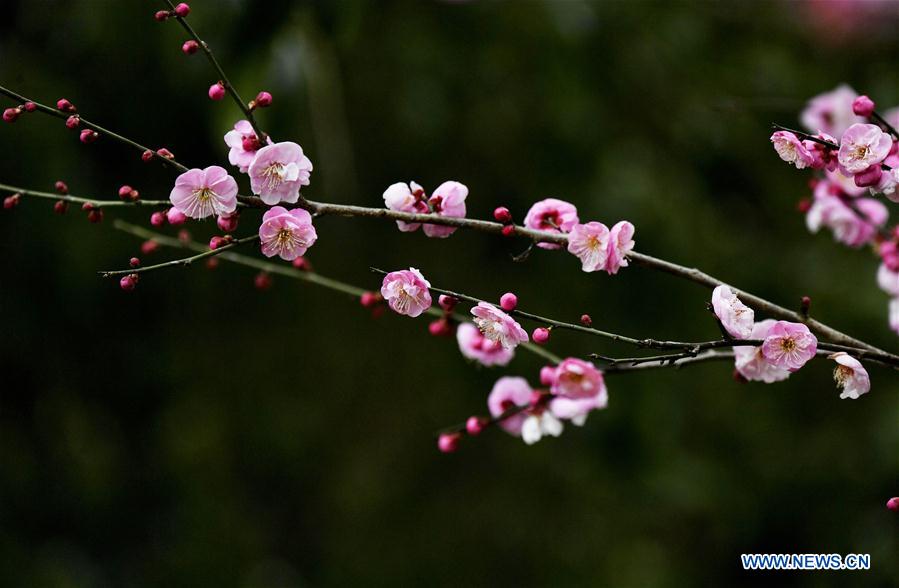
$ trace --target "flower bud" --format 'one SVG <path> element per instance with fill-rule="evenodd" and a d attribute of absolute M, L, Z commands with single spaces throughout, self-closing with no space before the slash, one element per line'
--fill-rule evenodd
<path fill-rule="evenodd" d="M 147 149 L 142 153 L 141 157 L 142 161 L 146 162 L 151 160 L 154 156 L 154 152 L 151 150 Z"/>
<path fill-rule="evenodd" d="M 549 340 L 550 336 L 550 330 L 543 327 L 539 327 L 533 330 L 532 337 L 533 341 L 538 344 L 545 344 Z"/>
<path fill-rule="evenodd" d="M 556 368 L 552 366 L 545 366 L 541 368 L 539 374 L 539 378 L 541 385 L 546 386 L 551 386 L 555 378 Z"/>
<path fill-rule="evenodd" d="M 466 424 L 466 430 L 470 436 L 475 436 L 482 432 L 487 422 L 483 417 L 472 416 L 467 419 Z"/>
<path fill-rule="evenodd" d="M 174 157 L 173 153 L 166 148 L 162 147 L 164 148 L 161 148 L 156 151 L 156 155 L 169 159 L 174 159 Z"/>
<path fill-rule="evenodd" d="M 137 283 L 133 276 L 134 275 L 126 275 L 120 279 L 119 283 L 120 287 L 123 291 L 133 291 L 136 287 Z"/>
<path fill-rule="evenodd" d="M 498 207 L 494 210 L 493 215 L 496 221 L 506 224 L 512 222 L 512 215 L 507 207 Z"/>
<path fill-rule="evenodd" d="M 301 256 L 296 258 L 292 261 L 293 267 L 302 271 L 312 271 L 312 265 L 306 257 Z"/>
<path fill-rule="evenodd" d="M 221 248 L 222 246 L 226 245 L 231 241 L 227 237 L 217 236 L 213 236 L 209 242 L 209 249 L 214 250 Z"/>
<path fill-rule="evenodd" d="M 136 268 L 140 267 L 141 263 L 139 258 L 135 257 L 131 257 L 129 261 L 129 266 L 132 268 Z"/>
<path fill-rule="evenodd" d="M 67 213 L 68 207 L 68 202 L 61 200 L 54 203 L 54 213 L 59 215 L 63 215 Z"/>
<path fill-rule="evenodd" d="M 272 96 L 268 91 L 263 91 L 258 93 L 254 101 L 256 107 L 267 107 L 271 105 L 272 101 Z"/>
<path fill-rule="evenodd" d="M 76 129 L 80 124 L 80 117 L 77 115 L 72 115 L 67 118 L 65 122 L 65 126 L 69 129 Z"/>
<path fill-rule="evenodd" d="M 451 312 L 459 302 L 456 298 L 451 296 L 442 294 L 438 299 L 438 303 L 443 310 L 447 312 Z"/>
<path fill-rule="evenodd" d="M 3 202 L 3 209 L 11 209 L 16 207 L 19 203 L 21 198 L 19 194 L 13 194 L 13 195 L 6 197 Z"/>
<path fill-rule="evenodd" d="M 272 280 L 270 276 L 267 272 L 259 272 L 254 278 L 254 287 L 259 290 L 262 291 L 268 290 L 272 284 Z"/>
<path fill-rule="evenodd" d="M 69 189 L 66 183 L 61 180 L 59 180 L 54 183 L 54 189 L 60 194 L 64 195 L 68 194 Z"/>
<path fill-rule="evenodd" d="M 511 311 L 515 309 L 518 301 L 517 296 L 513 293 L 507 291 L 500 299 L 500 305 L 503 310 L 507 311 Z"/>
<path fill-rule="evenodd" d="M 583 326 L 590 327 L 592 326 L 592 319 L 590 315 L 588 314 L 582 314 L 580 318 L 580 322 Z"/>
<path fill-rule="evenodd" d="M 875 108 L 875 103 L 866 95 L 862 95 L 853 100 L 852 107 L 853 113 L 862 117 L 871 117 Z"/>
<path fill-rule="evenodd" d="M 102 209 L 93 209 L 88 212 L 87 217 L 89 222 L 95 224 L 102 222 L 103 218 L 103 213 Z"/>
<path fill-rule="evenodd" d="M 170 17 L 171 13 L 165 10 L 159 10 L 154 15 L 154 19 L 158 22 L 164 22 Z"/>
<path fill-rule="evenodd" d="M 187 221 L 187 216 L 183 212 L 176 208 L 172 207 L 166 211 L 166 221 L 173 226 L 181 225 Z"/>
<path fill-rule="evenodd" d="M 508 237 L 512 236 L 513 235 L 515 230 L 515 226 L 513 225 L 509 224 L 503 226 L 501 231 L 503 236 Z"/>
<path fill-rule="evenodd" d="M 259 149 L 262 145 L 258 138 L 254 135 L 252 136 L 246 136 L 242 138 L 242 146 L 243 150 L 249 152 L 253 152 Z"/>
<path fill-rule="evenodd" d="M 177 5 L 174 10 L 175 14 L 180 17 L 184 18 L 188 16 L 190 12 L 190 6 L 186 3 L 181 2 Z"/>
<path fill-rule="evenodd" d="M 118 195 L 120 199 L 126 201 L 130 199 L 131 192 L 134 191 L 132 187 L 128 185 L 122 185 L 118 191 Z"/>
<path fill-rule="evenodd" d="M 449 336 L 453 334 L 453 328 L 449 321 L 444 318 L 440 318 L 428 324 L 429 333 L 433 336 Z"/>
<path fill-rule="evenodd" d="M 199 44 L 195 40 L 191 39 L 184 42 L 181 49 L 184 54 L 191 55 L 196 53 L 199 48 Z"/>
<path fill-rule="evenodd" d="M 883 171 L 880 164 L 874 164 L 863 171 L 855 175 L 854 180 L 857 187 L 867 187 L 875 185 L 879 182 L 883 174 Z"/>
<path fill-rule="evenodd" d="M 380 303 L 383 299 L 381 295 L 377 292 L 365 291 L 360 297 L 360 304 L 366 308 L 370 308 L 375 306 Z"/>
<path fill-rule="evenodd" d="M 455 452 L 458 448 L 458 444 L 461 437 L 460 433 L 445 433 L 438 436 L 438 448 L 443 453 L 450 453 Z"/>
<path fill-rule="evenodd" d="M 4 121 L 8 123 L 12 123 L 16 121 L 22 111 L 17 107 L 15 108 L 8 108 L 3 111 L 2 117 Z"/>
<path fill-rule="evenodd" d="M 149 255 L 153 253 L 159 249 L 159 243 L 152 239 L 144 241 L 141 245 L 140 250 L 143 255 Z"/>
<path fill-rule="evenodd" d="M 83 129 L 80 134 L 80 141 L 85 144 L 93 143 L 99 136 L 97 132 L 90 129 Z"/>
<path fill-rule="evenodd" d="M 32 101 L 28 101 L 24 103 L 23 107 L 25 111 L 29 112 L 33 112 L 37 110 L 37 104 Z"/>
<path fill-rule="evenodd" d="M 208 94 L 209 98 L 213 100 L 218 101 L 223 99 L 226 93 L 225 87 L 221 81 L 219 81 L 209 87 Z"/>
<path fill-rule="evenodd" d="M 56 105 L 58 110 L 65 112 L 72 113 L 76 113 L 76 108 L 67 98 L 62 98 L 57 101 Z"/>
<path fill-rule="evenodd" d="M 895 512 L 899 512 L 899 497 L 893 497 L 887 501 L 886 505 L 888 509 Z"/>
<path fill-rule="evenodd" d="M 166 221 L 166 214 L 161 211 L 157 211 L 152 213 L 150 217 L 150 224 L 155 227 L 160 227 L 164 225 Z"/>
<path fill-rule="evenodd" d="M 217 225 L 221 231 L 228 233 L 233 232 L 238 228 L 239 219 L 239 215 L 235 213 L 217 216 Z"/>

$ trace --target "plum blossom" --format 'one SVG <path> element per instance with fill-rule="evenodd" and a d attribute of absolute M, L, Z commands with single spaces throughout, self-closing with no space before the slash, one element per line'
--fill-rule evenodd
<path fill-rule="evenodd" d="M 839 164 L 843 167 L 844 173 L 854 175 L 864 171 L 873 165 L 878 165 L 886 159 L 892 147 L 892 141 L 889 134 L 883 132 L 881 128 L 877 125 L 857 123 L 848 128 L 841 137 L 838 155 Z"/>
<path fill-rule="evenodd" d="M 408 184 L 401 182 L 393 184 L 387 188 L 383 194 L 383 198 L 388 209 L 400 212 L 417 213 L 424 214 L 428 212 L 428 208 L 424 200 L 425 193 L 422 187 L 413 181 Z M 407 232 L 415 231 L 420 227 L 420 223 L 407 223 L 403 221 L 396 221 L 400 231 Z"/>
<path fill-rule="evenodd" d="M 771 135 L 770 139 L 780 158 L 784 161 L 792 164 L 798 169 L 802 169 L 811 166 L 815 163 L 815 158 L 812 153 L 799 139 L 794 133 L 787 131 L 777 131 Z"/>
<path fill-rule="evenodd" d="M 486 339 L 477 327 L 473 323 L 465 322 L 459 325 L 456 332 L 457 341 L 461 352 L 464 357 L 476 361 L 485 366 L 506 366 L 514 356 L 514 350 L 505 348 L 497 342 Z"/>
<path fill-rule="evenodd" d="M 754 319 L 754 311 L 741 302 L 728 285 L 720 285 L 713 290 L 711 299 L 714 312 L 729 335 L 737 339 L 748 339 L 753 331 Z"/>
<path fill-rule="evenodd" d="M 761 346 L 738 346 L 733 348 L 735 360 L 735 367 L 738 373 L 748 381 L 761 381 L 765 383 L 771 383 L 787 379 L 791 372 L 787 369 L 778 367 L 767 361 L 763 354 Z M 754 324 L 750 335 L 750 339 L 765 339 L 776 321 L 771 319 L 765 319 Z"/>
<path fill-rule="evenodd" d="M 532 229 L 556 233 L 569 233 L 579 221 L 576 207 L 572 204 L 555 198 L 548 198 L 533 204 L 525 216 L 524 225 Z M 536 246 L 546 249 L 552 250 L 561 248 L 558 244 L 540 242 Z"/>
<path fill-rule="evenodd" d="M 890 329 L 899 334 L 899 297 L 890 300 L 889 305 L 889 323 Z"/>
<path fill-rule="evenodd" d="M 288 210 L 280 206 L 275 206 L 264 213 L 259 233 L 263 254 L 268 257 L 279 256 L 282 260 L 291 261 L 304 255 L 309 247 L 315 243 L 317 236 L 310 213 L 300 208 Z"/>
<path fill-rule="evenodd" d="M 801 114 L 801 121 L 808 131 L 815 133 L 820 131 L 837 137 L 853 124 L 864 122 L 863 118 L 857 116 L 853 113 L 852 103 L 859 95 L 848 85 L 843 84 L 832 91 L 815 96 L 811 99 Z"/>
<path fill-rule="evenodd" d="M 817 349 L 817 339 L 804 324 L 784 321 L 776 321 L 770 328 L 762 345 L 762 353 L 765 359 L 775 367 L 788 369 L 790 372 L 799 370 L 808 361 L 815 356 Z"/>
<path fill-rule="evenodd" d="M 867 190 L 856 185 L 854 178 L 855 177 L 844 175 L 838 167 L 833 170 L 826 171 L 826 182 L 821 182 L 826 185 L 829 191 L 834 195 L 845 195 L 853 198 L 865 194 Z"/>
<path fill-rule="evenodd" d="M 877 282 L 879 287 L 885 292 L 891 296 L 895 297 L 899 297 L 899 271 L 891 270 L 886 263 L 882 263 L 879 267 L 877 273 Z"/>
<path fill-rule="evenodd" d="M 531 445 L 535 443 L 545 436 L 552 436 L 556 437 L 560 436 L 563 431 L 564 427 L 561 421 L 553 415 L 551 411 L 545 409 L 541 411 L 537 410 L 526 416 L 522 424 L 521 433 L 522 440 L 527 444 Z"/>
<path fill-rule="evenodd" d="M 510 316 L 489 303 L 481 302 L 470 310 L 474 317 L 473 321 L 486 339 L 498 343 L 505 349 L 513 349 L 520 344 L 529 340 L 527 332 Z"/>
<path fill-rule="evenodd" d="M 241 173 L 246 173 L 257 152 L 262 146 L 254 131 L 251 124 L 246 120 L 241 120 L 234 124 L 233 129 L 224 135 L 224 142 L 229 148 L 228 160 L 231 164 L 238 167 Z M 267 140 L 267 144 L 273 144 L 270 136 Z"/>
<path fill-rule="evenodd" d="M 170 194 L 170 200 L 174 206 L 186 216 L 197 219 L 201 219 L 214 215 L 228 214 L 236 211 L 238 186 L 235 180 L 221 166 L 210 166 L 204 169 L 194 168 L 183 173 L 176 178 L 175 185 Z"/>
<path fill-rule="evenodd" d="M 817 141 L 805 140 L 803 143 L 804 147 L 808 150 L 812 157 L 811 167 L 815 169 L 824 169 L 828 171 L 832 171 L 838 168 L 837 150 L 832 148 Z M 826 133 L 817 133 L 814 137 L 837 145 L 837 139 Z"/>
<path fill-rule="evenodd" d="M 527 381 L 521 377 L 503 376 L 496 381 L 487 399 L 488 408 L 491 415 L 496 418 L 512 408 L 526 406 L 530 403 L 533 391 Z M 526 415 L 521 412 L 502 420 L 498 424 L 509 433 L 516 436 L 520 435 Z"/>
<path fill-rule="evenodd" d="M 553 375 L 553 379 L 550 391 L 556 396 L 573 399 L 590 398 L 606 394 L 606 390 L 603 375 L 592 363 L 576 358 L 567 358 L 558 364 Z"/>
<path fill-rule="evenodd" d="M 253 193 L 258 195 L 266 205 L 273 205 L 281 202 L 294 203 L 298 201 L 300 188 L 309 184 L 310 173 L 313 169 L 311 161 L 305 156 L 301 147 L 293 142 L 280 142 L 260 148 L 248 168 Z"/>
<path fill-rule="evenodd" d="M 813 203 L 806 216 L 806 225 L 812 233 L 818 232 L 823 225 L 832 230 L 835 239 L 851 247 L 859 247 L 871 242 L 876 236 L 878 228 L 886 223 L 889 212 L 882 202 L 869 198 L 856 198 L 850 201 L 834 195 L 834 190 L 828 182 L 822 181 L 815 188 Z M 855 210 L 848 205 L 849 201 Z"/>
<path fill-rule="evenodd" d="M 430 292 L 430 284 L 424 277 L 419 270 L 410 267 L 409 270 L 394 271 L 387 274 L 384 278 L 380 292 L 392 310 L 400 314 L 412 317 L 417 317 L 431 307 L 432 303 Z"/>
<path fill-rule="evenodd" d="M 391 210 L 402 212 L 425 214 L 433 214 L 439 216 L 462 218 L 466 217 L 466 206 L 465 201 L 468 194 L 468 189 L 464 184 L 454 181 L 446 181 L 436 188 L 429 199 L 422 186 L 412 181 L 408 184 L 400 182 L 390 185 L 383 195 L 386 207 Z M 423 227 L 423 231 L 428 237 L 437 238 L 445 238 L 455 232 L 458 228 L 426 223 Z M 404 232 L 413 232 L 423 225 L 420 223 L 409 223 L 397 220 L 397 227 Z"/>
<path fill-rule="evenodd" d="M 627 221 L 620 221 L 610 230 L 602 223 L 596 221 L 583 224 L 576 224 L 571 230 L 568 243 L 568 251 L 581 260 L 583 271 L 588 272 L 603 270 L 610 274 L 615 274 L 620 268 L 628 265 L 626 256 L 633 248 L 635 244 L 633 237 L 635 230 L 633 225 Z"/>
<path fill-rule="evenodd" d="M 838 387 L 842 389 L 840 396 L 841 399 L 857 399 L 863 394 L 867 393 L 870 389 L 870 380 L 868 372 L 858 360 L 844 352 L 838 352 L 827 357 L 833 359 L 837 364 L 834 373 L 834 379 Z"/>

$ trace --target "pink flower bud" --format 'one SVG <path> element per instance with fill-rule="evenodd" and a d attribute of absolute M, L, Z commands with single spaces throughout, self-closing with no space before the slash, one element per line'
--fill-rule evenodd
<path fill-rule="evenodd" d="M 517 297 L 514 293 L 508 292 L 503 294 L 500 300 L 500 305 L 503 310 L 507 311 L 511 311 L 515 309 L 518 301 Z"/>
<path fill-rule="evenodd" d="M 140 267 L 141 263 L 139 258 L 135 257 L 131 257 L 129 261 L 129 266 L 132 268 L 136 268 Z"/>
<path fill-rule="evenodd" d="M 267 107 L 271 105 L 272 101 L 272 96 L 269 92 L 263 91 L 259 92 L 254 101 L 257 107 Z"/>
<path fill-rule="evenodd" d="M 503 227 L 501 231 L 503 236 L 508 237 L 512 236 L 513 235 L 515 230 L 515 226 L 510 224 L 503 226 Z"/>
<path fill-rule="evenodd" d="M 162 147 L 164 148 L 161 148 L 156 151 L 156 155 L 169 159 L 174 159 L 174 157 L 173 153 L 166 148 Z"/>
<path fill-rule="evenodd" d="M 143 152 L 141 156 L 142 161 L 146 162 L 151 160 L 154 156 L 154 152 L 153 151 L 148 149 Z"/>
<path fill-rule="evenodd" d="M 15 207 L 19 204 L 20 200 L 20 194 L 13 194 L 13 195 L 6 197 L 3 202 L 3 209 L 11 209 Z"/>
<path fill-rule="evenodd" d="M 254 287 L 259 290 L 262 291 L 268 290 L 272 284 L 272 280 L 269 274 L 265 272 L 261 272 L 255 276 L 254 281 Z"/>
<path fill-rule="evenodd" d="M 209 247 L 212 251 L 220 248 L 226 245 L 230 242 L 230 238 L 219 236 L 213 236 L 209 242 Z"/>
<path fill-rule="evenodd" d="M 550 329 L 539 327 L 533 330 L 532 337 L 533 341 L 538 344 L 544 344 L 549 340 L 550 336 Z"/>
<path fill-rule="evenodd" d="M 466 430 L 470 436 L 475 436 L 482 432 L 487 422 L 483 417 L 472 416 L 467 419 L 466 424 Z"/>
<path fill-rule="evenodd" d="M 582 314 L 580 318 L 580 322 L 583 326 L 590 327 L 592 326 L 592 319 L 590 315 L 588 314 Z"/>
<path fill-rule="evenodd" d="M 171 15 L 169 11 L 161 10 L 154 13 L 154 19 L 158 22 L 163 22 L 167 20 Z"/>
<path fill-rule="evenodd" d="M 94 205 L 90 202 L 85 202 L 82 206 L 82 210 L 86 212 L 88 212 L 94 210 Z"/>
<path fill-rule="evenodd" d="M 430 323 L 428 327 L 429 333 L 433 336 L 449 336 L 453 334 L 453 329 L 451 323 L 444 318 L 440 318 Z"/>
<path fill-rule="evenodd" d="M 188 55 L 194 54 L 199 48 L 199 44 L 195 40 L 191 39 L 184 42 L 182 46 L 182 52 Z"/>
<path fill-rule="evenodd" d="M 183 212 L 176 208 L 172 207 L 166 211 L 166 219 L 168 223 L 174 226 L 180 225 L 186 222 L 187 216 Z"/>
<path fill-rule="evenodd" d="M 140 248 L 142 255 L 149 255 L 153 253 L 158 250 L 159 246 L 158 242 L 154 240 L 150 239 L 142 243 Z"/>
<path fill-rule="evenodd" d="M 63 181 L 59 180 L 54 183 L 54 189 L 60 194 L 64 195 L 68 194 L 68 185 Z"/>
<path fill-rule="evenodd" d="M 887 501 L 886 506 L 890 511 L 899 512 L 899 497 L 892 497 Z"/>
<path fill-rule="evenodd" d="M 132 275 L 128 275 L 121 278 L 119 283 L 120 287 L 123 291 L 133 291 L 136 287 L 137 283 Z"/>
<path fill-rule="evenodd" d="M 69 129 L 76 129 L 80 124 L 80 117 L 77 115 L 72 115 L 67 118 L 65 122 L 65 126 Z"/>
<path fill-rule="evenodd" d="M 186 3 L 182 3 L 177 4 L 174 10 L 175 14 L 180 17 L 184 18 L 188 16 L 190 12 L 190 6 Z"/>
<path fill-rule="evenodd" d="M 863 171 L 858 173 L 854 177 L 854 181 L 857 187 L 869 187 L 878 184 L 883 174 L 883 171 L 880 164 L 874 164 Z"/>
<path fill-rule="evenodd" d="M 67 99 L 62 98 L 57 101 L 57 109 L 64 112 L 75 113 L 76 109 L 74 105 Z"/>
<path fill-rule="evenodd" d="M 440 295 L 438 298 L 438 303 L 443 310 L 447 312 L 451 312 L 459 302 L 456 298 L 451 296 L 445 295 Z"/>
<path fill-rule="evenodd" d="M 301 256 L 296 258 L 292 261 L 293 267 L 302 271 L 312 271 L 312 265 L 306 257 Z"/>
<path fill-rule="evenodd" d="M 87 217 L 89 222 L 95 224 L 102 222 L 103 218 L 103 211 L 100 209 L 94 209 L 89 211 Z"/>
<path fill-rule="evenodd" d="M 90 129 L 83 129 L 80 134 L 80 141 L 85 144 L 93 143 L 98 137 L 98 133 Z"/>
<path fill-rule="evenodd" d="M 493 213 L 495 220 L 504 224 L 510 223 L 512 220 L 512 216 L 508 208 L 504 207 L 497 207 Z"/>
<path fill-rule="evenodd" d="M 213 100 L 218 101 L 223 99 L 226 93 L 225 87 L 221 81 L 219 81 L 209 87 L 208 94 L 209 98 Z"/>
<path fill-rule="evenodd" d="M 54 213 L 59 215 L 63 215 L 67 213 L 68 207 L 68 202 L 61 200 L 54 203 Z"/>
<path fill-rule="evenodd" d="M 234 231 L 238 228 L 239 218 L 239 214 L 230 214 L 226 215 L 219 215 L 217 219 L 217 225 L 221 231 L 228 233 Z"/>
<path fill-rule="evenodd" d="M 461 437 L 460 433 L 443 433 L 438 438 L 438 449 L 443 453 L 450 453 L 455 452 L 458 448 L 458 444 Z"/>
<path fill-rule="evenodd" d="M 868 118 L 873 114 L 875 107 L 875 103 L 866 95 L 861 95 L 852 102 L 852 110 L 855 115 Z"/>
<path fill-rule="evenodd" d="M 31 101 L 27 101 L 23 106 L 25 111 L 29 112 L 33 112 L 37 110 L 37 105 L 35 102 Z"/>
<path fill-rule="evenodd" d="M 246 136 L 241 139 L 242 146 L 243 150 L 248 152 L 252 152 L 256 151 L 262 147 L 262 145 L 258 138 L 254 135 L 252 136 Z"/>
<path fill-rule="evenodd" d="M 545 366 L 541 368 L 539 374 L 539 378 L 541 385 L 546 386 L 551 386 L 555 379 L 556 368 L 552 366 Z"/>
<path fill-rule="evenodd" d="M 132 186 L 126 185 L 122 185 L 118 191 L 118 195 L 120 199 L 125 200 L 130 200 L 130 195 L 133 190 Z"/>
<path fill-rule="evenodd" d="M 8 123 L 12 123 L 16 121 L 21 112 L 17 106 L 16 108 L 8 108 L 3 111 L 2 117 L 4 121 Z"/>
<path fill-rule="evenodd" d="M 183 243 L 189 243 L 191 240 L 191 236 L 190 232 L 186 229 L 181 229 L 177 236 L 178 240 Z"/>
<path fill-rule="evenodd" d="M 363 307 L 367 308 L 371 308 L 375 306 L 380 303 L 383 299 L 379 293 L 369 291 L 365 291 L 360 297 L 360 303 Z"/>
<path fill-rule="evenodd" d="M 157 211 L 152 213 L 150 217 L 150 224 L 155 227 L 160 227 L 164 225 L 166 221 L 166 214 L 161 211 Z"/>

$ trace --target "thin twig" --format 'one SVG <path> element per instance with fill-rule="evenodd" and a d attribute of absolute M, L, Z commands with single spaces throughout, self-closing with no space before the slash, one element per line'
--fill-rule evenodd
<path fill-rule="evenodd" d="M 99 271 L 98 274 L 102 277 L 111 277 L 123 275 L 140 274 L 171 267 L 186 267 L 199 260 L 224 254 L 229 250 L 244 244 L 253 242 L 259 239 L 258 235 L 254 235 L 245 237 L 220 246 L 215 249 L 210 249 L 189 257 L 173 260 L 153 265 L 123 270 Z"/>
<path fill-rule="evenodd" d="M 5 184 L 0 184 L 0 190 L 6 190 L 29 197 L 84 204 L 89 204 L 95 208 L 116 207 L 158 207 L 171 206 L 171 202 L 167 200 L 147 200 L 139 199 L 135 201 L 111 200 L 99 200 L 69 195 L 31 190 Z"/>

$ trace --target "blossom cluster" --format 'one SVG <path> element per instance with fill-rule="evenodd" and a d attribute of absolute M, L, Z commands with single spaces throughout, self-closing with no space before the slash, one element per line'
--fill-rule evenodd
<path fill-rule="evenodd" d="M 882 262 L 878 275 L 878 283 L 892 298 L 889 307 L 889 324 L 894 331 L 899 332 L 899 289 L 890 283 L 890 274 L 899 271 L 899 227 L 888 228 L 889 212 L 879 196 L 899 203 L 899 106 L 880 114 L 876 110 L 874 101 L 845 85 L 812 98 L 799 117 L 809 134 L 798 131 L 778 130 L 772 134 L 771 141 L 780 158 L 798 168 L 815 170 L 816 176 L 811 180 L 812 198 L 801 201 L 799 207 L 806 215 L 806 226 L 815 234 L 823 228 L 829 229 L 836 241 L 853 248 L 871 246 Z"/>

